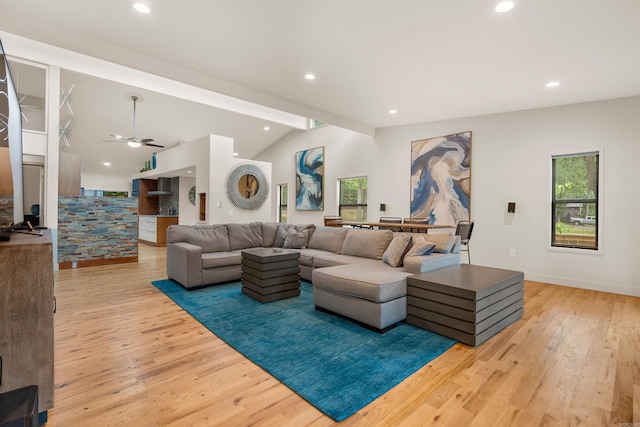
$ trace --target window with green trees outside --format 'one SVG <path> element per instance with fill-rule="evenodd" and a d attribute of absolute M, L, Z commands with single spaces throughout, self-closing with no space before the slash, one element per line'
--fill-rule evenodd
<path fill-rule="evenodd" d="M 367 197 L 368 177 L 357 177 L 355 178 L 339 179 L 339 215 L 345 221 L 367 221 Z"/>
<path fill-rule="evenodd" d="M 599 239 L 598 233 L 599 183 L 599 152 L 590 152 L 552 157 L 552 216 L 551 245 L 555 247 L 564 247 L 597 250 Z"/>

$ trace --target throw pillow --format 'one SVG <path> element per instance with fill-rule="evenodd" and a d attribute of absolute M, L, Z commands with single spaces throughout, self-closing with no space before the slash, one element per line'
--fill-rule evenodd
<path fill-rule="evenodd" d="M 384 253 L 382 257 L 382 260 L 389 265 L 393 267 L 398 267 L 402 265 L 403 259 L 406 252 L 410 244 L 411 240 L 411 235 L 399 235 L 394 237 Z"/>
<path fill-rule="evenodd" d="M 309 229 L 304 230 L 299 232 L 294 228 L 289 228 L 286 233 L 283 247 L 290 249 L 305 249 L 308 241 Z"/>
<path fill-rule="evenodd" d="M 436 233 L 432 234 L 427 234 L 424 239 L 432 243 L 436 246 L 435 252 L 444 253 L 450 253 L 454 246 L 456 240 L 456 236 L 452 233 Z"/>
<path fill-rule="evenodd" d="M 406 254 L 404 258 L 415 256 L 424 256 L 429 255 L 434 252 L 436 245 L 423 239 L 415 241 L 409 250 Z"/>
<path fill-rule="evenodd" d="M 309 224 L 305 225 L 290 225 L 290 227 L 294 227 L 295 229 L 298 233 L 302 232 L 306 230 L 307 241 L 305 242 L 304 243 L 305 249 L 308 245 L 308 243 L 316 228 L 314 224 Z"/>
<path fill-rule="evenodd" d="M 276 231 L 276 235 L 274 243 L 274 247 L 281 248 L 283 248 L 287 232 L 287 228 L 284 227 L 280 225 L 279 224 Z"/>

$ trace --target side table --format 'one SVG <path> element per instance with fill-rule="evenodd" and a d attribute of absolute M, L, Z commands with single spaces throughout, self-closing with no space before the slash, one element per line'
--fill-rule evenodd
<path fill-rule="evenodd" d="M 268 302 L 300 295 L 300 253 L 294 250 L 270 248 L 257 248 L 242 251 L 241 273 L 242 292 L 262 303 Z"/>
<path fill-rule="evenodd" d="M 414 275 L 407 278 L 407 323 L 454 339 L 471 346 L 479 345 L 523 316 L 524 300 L 524 276 L 522 272 L 465 264 L 461 264 Z"/>

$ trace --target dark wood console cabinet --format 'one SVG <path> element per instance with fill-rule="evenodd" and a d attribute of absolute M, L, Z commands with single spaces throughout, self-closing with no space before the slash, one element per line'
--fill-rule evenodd
<path fill-rule="evenodd" d="M 0 243 L 0 357 L 2 357 L 2 379 L 0 387 L 0 393 L 14 390 L 31 385 L 37 385 L 39 390 L 38 402 L 39 412 L 44 412 L 53 407 L 54 379 L 53 319 L 54 315 L 54 287 L 52 241 L 50 230 L 46 230 L 42 236 L 14 233 L 9 241 Z"/>

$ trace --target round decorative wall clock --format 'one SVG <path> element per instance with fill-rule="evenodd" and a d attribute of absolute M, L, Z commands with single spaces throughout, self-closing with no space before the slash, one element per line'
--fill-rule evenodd
<path fill-rule="evenodd" d="M 191 204 L 195 206 L 196 202 L 196 187 L 194 186 L 190 189 L 189 194 L 189 200 Z"/>
<path fill-rule="evenodd" d="M 269 186 L 266 177 L 260 168 L 252 164 L 241 164 L 232 169 L 227 177 L 226 186 L 226 191 L 229 198 L 233 204 L 243 209 L 251 210 L 255 210 L 260 208 L 267 198 L 269 193 Z"/>

